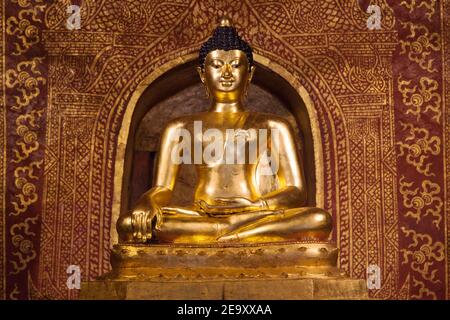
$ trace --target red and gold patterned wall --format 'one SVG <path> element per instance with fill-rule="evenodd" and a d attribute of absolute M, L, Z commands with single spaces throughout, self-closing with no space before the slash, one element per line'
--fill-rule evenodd
<path fill-rule="evenodd" d="M 450 203 L 447 198 L 450 181 L 450 82 L 450 2 L 435 0 L 358 0 L 251 1 L 175 0 L 171 1 L 139 0 L 57 0 L 2 0 L 1 12 L 2 26 L 2 96 L 0 114 L 0 201 L 3 211 L 0 227 L 0 290 L 4 299 L 49 298 L 56 299 L 77 298 L 78 292 L 66 288 L 68 265 L 80 265 L 84 281 L 109 271 L 109 252 L 117 141 L 127 103 L 143 79 L 169 61 L 197 52 L 200 45 L 211 33 L 219 16 L 229 14 L 239 31 L 252 45 L 255 52 L 287 70 L 308 92 L 314 104 L 320 129 L 324 156 L 324 207 L 334 215 L 335 229 L 333 236 L 341 250 L 340 267 L 356 278 L 365 278 L 367 265 L 375 264 L 381 267 L 381 289 L 371 291 L 371 297 L 383 299 L 446 299 L 450 296 L 449 261 Z M 67 6 L 71 4 L 81 5 L 81 30 L 66 29 Z M 381 30 L 368 30 L 366 9 L 369 4 L 381 7 L 382 21 Z"/>

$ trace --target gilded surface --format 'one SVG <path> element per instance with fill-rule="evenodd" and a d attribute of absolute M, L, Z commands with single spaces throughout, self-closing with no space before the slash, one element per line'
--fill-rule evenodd
<path fill-rule="evenodd" d="M 332 299 L 347 300 L 356 300 L 367 299 L 367 289 L 365 280 L 345 279 L 337 279 L 329 280 L 312 278 L 310 279 L 275 279 L 265 280 L 253 279 L 237 281 L 228 281 L 219 279 L 210 281 L 200 280 L 194 281 L 190 280 L 179 280 L 172 282 L 162 280 L 138 281 L 120 281 L 102 280 L 82 284 L 80 298 L 86 300 L 157 300 L 161 299 L 174 300 L 199 300 L 203 299 L 224 300 L 268 300 L 272 299 L 291 300 L 328 300 Z M 268 286 L 272 290 L 267 290 Z"/>
<path fill-rule="evenodd" d="M 168 281 L 180 279 L 186 280 L 200 278 L 205 280 L 255 278 L 261 279 L 280 278 L 319 278 L 332 280 L 337 278 L 348 279 L 343 272 L 339 271 L 336 267 L 338 252 L 335 246 L 324 242 L 290 242 L 249 244 L 207 245 L 174 245 L 161 244 L 149 246 L 141 245 L 115 245 L 111 251 L 113 271 L 101 279 L 122 280 L 134 280 L 138 281 L 155 279 Z"/>
<path fill-rule="evenodd" d="M 383 13 L 382 30 L 370 31 L 366 26 L 367 14 L 357 1 L 332 0 L 295 2 L 249 1 L 83 1 L 82 30 L 68 31 L 65 27 L 67 1 L 11 1 L 2 1 L 2 63 L 3 73 L 0 144 L 2 148 L 0 200 L 6 209 L 1 222 L 1 287 L 4 299 L 27 298 L 30 294 L 54 298 L 76 298 L 77 293 L 66 288 L 67 265 L 80 265 L 84 281 L 109 271 L 111 218 L 114 199 L 115 156 L 120 127 L 130 119 L 124 118 L 125 110 L 133 93 L 148 75 L 167 63 L 179 64 L 192 55 L 211 32 L 219 15 L 229 14 L 244 37 L 269 64 L 283 69 L 308 92 L 314 106 L 323 152 L 323 208 L 334 216 L 334 237 L 340 250 L 339 266 L 354 278 L 365 278 L 368 264 L 377 264 L 381 267 L 382 287 L 369 293 L 375 298 L 448 299 L 449 229 L 447 190 L 450 186 L 450 130 L 446 105 L 449 100 L 449 1 L 371 1 L 380 6 Z"/>
<path fill-rule="evenodd" d="M 155 177 L 153 186 L 140 196 L 133 208 L 119 217 L 116 224 L 121 243 L 206 243 L 210 244 L 239 242 L 256 243 L 295 240 L 324 240 L 328 238 L 332 229 L 331 215 L 322 209 L 307 206 L 307 190 L 303 160 L 300 156 L 296 134 L 288 120 L 272 114 L 250 111 L 245 101 L 254 72 L 253 55 L 247 43 L 243 42 L 228 17 L 222 17 L 213 35 L 202 47 L 201 51 L 212 43 L 227 43 L 207 52 L 201 66 L 197 67 L 198 74 L 211 104 L 206 112 L 185 115 L 169 122 L 162 131 L 158 158 L 155 164 Z M 174 205 L 172 200 L 182 164 L 194 164 L 197 175 L 193 199 L 184 206 Z M 265 176 L 271 176 L 277 182 L 271 185 L 262 181 L 260 172 L 265 165 Z M 213 152 L 207 133 L 213 131 L 215 144 Z M 239 49 L 223 50 L 235 42 L 241 43 Z M 271 186 L 273 190 L 261 192 Z"/>

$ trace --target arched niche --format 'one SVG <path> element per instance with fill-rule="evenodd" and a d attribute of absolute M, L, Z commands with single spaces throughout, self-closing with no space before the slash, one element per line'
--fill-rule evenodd
<path fill-rule="evenodd" d="M 116 158 L 114 199 L 111 232 L 111 244 L 116 244 L 118 238 L 115 226 L 118 216 L 129 211 L 139 196 L 151 187 L 153 178 L 160 134 L 168 120 L 181 115 L 204 111 L 209 106 L 196 70 L 196 55 L 190 55 L 162 66 L 159 70 L 153 73 L 140 85 L 129 102 L 119 136 Z M 307 93 L 297 80 L 284 69 L 261 56 L 255 55 L 256 70 L 249 92 L 247 104 L 249 110 L 273 113 L 285 117 L 293 126 L 298 135 L 298 147 L 304 166 L 308 196 L 307 201 L 309 206 L 323 206 L 323 196 L 322 149 L 320 143 L 320 134 L 313 104 Z M 175 190 L 175 201 L 189 198 L 188 192 L 193 179 L 192 174 L 193 170 L 184 168 L 180 173 L 180 177 Z"/>

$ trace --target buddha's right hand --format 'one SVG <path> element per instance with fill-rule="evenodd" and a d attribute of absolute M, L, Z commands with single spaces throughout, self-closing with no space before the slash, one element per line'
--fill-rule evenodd
<path fill-rule="evenodd" d="M 159 230 L 162 224 L 162 212 L 161 208 L 156 204 L 152 202 L 146 203 L 141 202 L 136 205 L 131 214 L 131 220 L 133 231 L 133 239 L 138 242 L 145 243 L 151 240 L 152 236 L 152 227 L 154 224 L 155 229 Z"/>

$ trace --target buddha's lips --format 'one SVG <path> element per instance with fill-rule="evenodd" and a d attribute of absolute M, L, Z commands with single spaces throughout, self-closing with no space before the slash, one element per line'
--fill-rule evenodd
<path fill-rule="evenodd" d="M 234 80 L 235 79 L 232 79 L 228 80 L 220 80 L 221 85 L 225 87 L 229 87 L 233 84 Z"/>

